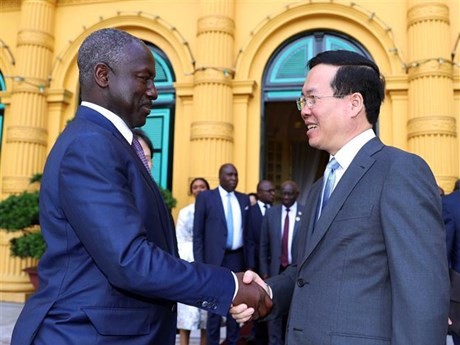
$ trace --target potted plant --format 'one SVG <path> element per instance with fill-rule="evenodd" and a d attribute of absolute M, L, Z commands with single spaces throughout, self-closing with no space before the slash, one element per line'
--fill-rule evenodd
<path fill-rule="evenodd" d="M 46 245 L 39 228 L 39 191 L 24 191 L 22 194 L 12 195 L 0 202 L 0 228 L 10 232 L 21 232 L 21 235 L 10 240 L 10 252 L 13 257 L 40 259 L 46 249 Z M 31 281 L 34 285 L 34 274 L 36 277 L 36 267 L 31 267 L 23 270 L 28 273 L 31 278 Z M 40 182 L 41 178 L 41 174 L 35 174 L 29 182 L 34 183 Z"/>

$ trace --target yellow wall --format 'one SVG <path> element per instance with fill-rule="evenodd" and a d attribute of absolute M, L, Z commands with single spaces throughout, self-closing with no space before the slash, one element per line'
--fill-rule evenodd
<path fill-rule="evenodd" d="M 82 41 L 90 32 L 105 27 L 117 27 L 153 43 L 165 52 L 172 64 L 176 78 L 176 99 L 172 190 L 179 203 L 173 213 L 192 201 L 187 192 L 190 179 L 195 176 L 204 176 L 216 187 L 218 166 L 227 161 L 235 162 L 240 174 L 239 191 L 253 192 L 260 176 L 261 98 L 262 76 L 270 57 L 276 48 L 291 37 L 306 30 L 331 29 L 346 34 L 361 43 L 378 63 L 387 81 L 387 95 L 379 121 L 379 134 L 384 142 L 421 155 L 430 165 L 440 185 L 448 192 L 460 174 L 459 142 L 460 100 L 460 48 L 458 43 L 460 20 L 460 0 L 359 0 L 354 2 L 338 0 L 308 0 L 295 2 L 280 0 L 133 0 L 129 1 L 87 0 L 1 0 L 0 5 L 0 69 L 6 78 L 7 92 L 0 93 L 1 101 L 6 105 L 0 167 L 0 199 L 28 188 L 30 175 L 42 170 L 46 156 L 58 135 L 73 116 L 78 103 L 78 72 L 76 66 L 77 51 Z M 2 239 L 0 246 L 0 300 L 22 301 L 32 290 L 20 268 L 31 264 L 28 260 L 10 259 L 8 252 L 8 240 Z M 224 75 L 219 68 L 234 70 L 234 75 Z M 15 81 L 14 76 L 26 77 L 25 81 Z"/>
<path fill-rule="evenodd" d="M 23 75 L 24 71 L 36 73 L 33 77 L 51 80 L 41 95 L 33 86 L 21 97 L 14 93 L 23 86 L 7 76 L 7 93 L 2 95 L 2 102 L 6 104 L 0 171 L 0 192 L 2 196 L 28 188 L 28 177 L 43 167 L 45 156 L 39 149 L 28 148 L 38 146 L 43 131 L 46 139 L 45 153 L 49 151 L 57 136 L 74 113 L 78 101 L 76 57 L 79 46 L 88 33 L 103 27 L 118 27 L 154 43 L 166 53 L 173 66 L 176 77 L 176 93 L 173 192 L 179 203 L 175 211 L 191 201 L 187 193 L 188 182 L 194 175 L 204 175 L 216 186 L 218 165 L 228 160 L 235 162 L 240 174 L 239 190 L 249 192 L 254 190 L 260 175 L 260 118 L 262 74 L 273 51 L 288 38 L 302 31 L 323 28 L 344 32 L 364 45 L 379 65 L 386 78 L 388 92 L 380 119 L 380 135 L 384 142 L 420 154 L 428 161 L 442 187 L 449 191 L 460 172 L 459 146 L 460 82 L 460 49 L 457 44 L 454 65 L 428 62 L 418 68 L 427 68 L 421 72 L 434 75 L 432 84 L 416 74 L 413 68 L 406 69 L 415 59 L 443 57 L 447 62 L 459 34 L 460 4 L 458 0 L 435 1 L 409 0 L 377 1 L 373 0 L 349 1 L 308 0 L 295 2 L 279 0 L 158 0 L 154 1 L 64 0 L 1 1 L 0 14 L 1 32 L 0 69 L 5 76 Z M 33 68 L 20 60 L 25 45 L 45 41 L 50 45 L 50 58 L 40 56 L 41 66 Z M 217 86 L 231 91 L 215 101 L 214 120 L 202 106 L 200 85 L 212 90 L 214 77 Z M 17 120 L 22 114 L 13 113 L 14 109 L 22 110 L 14 102 L 27 101 L 40 103 L 41 98 L 44 104 L 36 112 L 41 121 L 25 118 Z M 235 69 L 234 77 L 222 78 L 221 73 L 209 69 L 194 74 L 193 58 L 198 68 L 213 60 Z M 10 126 L 23 128 L 25 135 L 37 136 L 35 142 L 16 144 Z M 214 143 L 217 148 L 208 161 L 197 155 L 205 144 Z M 31 32 L 45 31 L 41 36 L 30 35 L 30 41 L 18 45 L 22 33 L 27 30 Z M 432 52 L 442 52 L 442 56 L 424 56 L 427 44 L 435 47 Z M 200 130 L 216 131 L 210 138 L 198 139 Z M 413 16 L 429 16 L 411 27 Z M 448 74 L 445 82 L 439 82 L 438 71 Z M 425 106 L 433 108 L 427 115 L 422 112 Z M 222 57 L 218 51 L 231 47 Z M 215 25 L 217 34 L 206 28 Z M 419 26 L 427 36 L 420 38 Z M 9 50 L 17 62 L 13 66 Z M 203 119 L 204 125 L 197 124 Z"/>

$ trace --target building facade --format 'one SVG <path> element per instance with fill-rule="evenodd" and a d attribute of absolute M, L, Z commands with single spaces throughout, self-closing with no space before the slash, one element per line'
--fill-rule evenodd
<path fill-rule="evenodd" d="M 383 142 L 418 154 L 428 162 L 440 186 L 449 193 L 460 174 L 459 126 L 460 108 L 460 0 L 358 0 L 353 2 L 342 0 L 305 0 L 301 1 L 261 0 L 0 0 L 0 198 L 28 189 L 30 176 L 42 171 L 46 157 L 58 135 L 72 118 L 79 103 L 78 73 L 76 59 L 79 46 L 89 33 L 105 27 L 124 29 L 145 41 L 156 58 L 157 72 L 156 82 L 160 95 L 144 127 L 154 143 L 154 179 L 164 187 L 171 189 L 179 204 L 174 213 L 192 200 L 188 193 L 189 180 L 202 175 L 215 187 L 218 183 L 217 171 L 221 164 L 232 161 L 238 169 L 240 180 L 238 191 L 252 192 L 261 178 L 272 179 L 278 186 L 283 180 L 294 179 L 302 188 L 301 203 L 313 181 L 322 174 L 328 156 L 307 146 L 304 126 L 295 105 L 306 74 L 306 62 L 318 52 L 331 49 L 344 49 L 356 51 L 376 61 L 386 79 L 387 91 L 376 131 Z M 11 258 L 0 253 L 0 292 L 5 300 L 27 288 L 19 269 L 27 263 L 11 263 Z"/>

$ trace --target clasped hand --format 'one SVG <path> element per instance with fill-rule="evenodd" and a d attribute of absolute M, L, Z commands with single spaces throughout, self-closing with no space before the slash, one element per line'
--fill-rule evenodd
<path fill-rule="evenodd" d="M 246 273 L 240 272 L 236 274 L 239 285 L 237 294 L 233 301 L 233 306 L 230 311 L 233 317 L 239 322 L 245 322 L 251 320 L 256 320 L 264 317 L 271 311 L 273 304 L 268 294 L 268 291 L 265 283 L 258 275 L 251 271 L 246 271 Z"/>

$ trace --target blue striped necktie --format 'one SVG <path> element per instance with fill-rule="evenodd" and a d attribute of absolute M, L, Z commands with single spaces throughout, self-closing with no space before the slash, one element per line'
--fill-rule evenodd
<path fill-rule="evenodd" d="M 336 160 L 334 157 L 333 159 L 331 159 L 327 165 L 324 175 L 324 180 L 322 196 L 322 201 L 320 211 L 318 215 L 318 219 L 319 218 L 331 195 L 334 187 L 335 181 L 335 175 L 336 171 L 340 166 L 340 165 Z"/>

